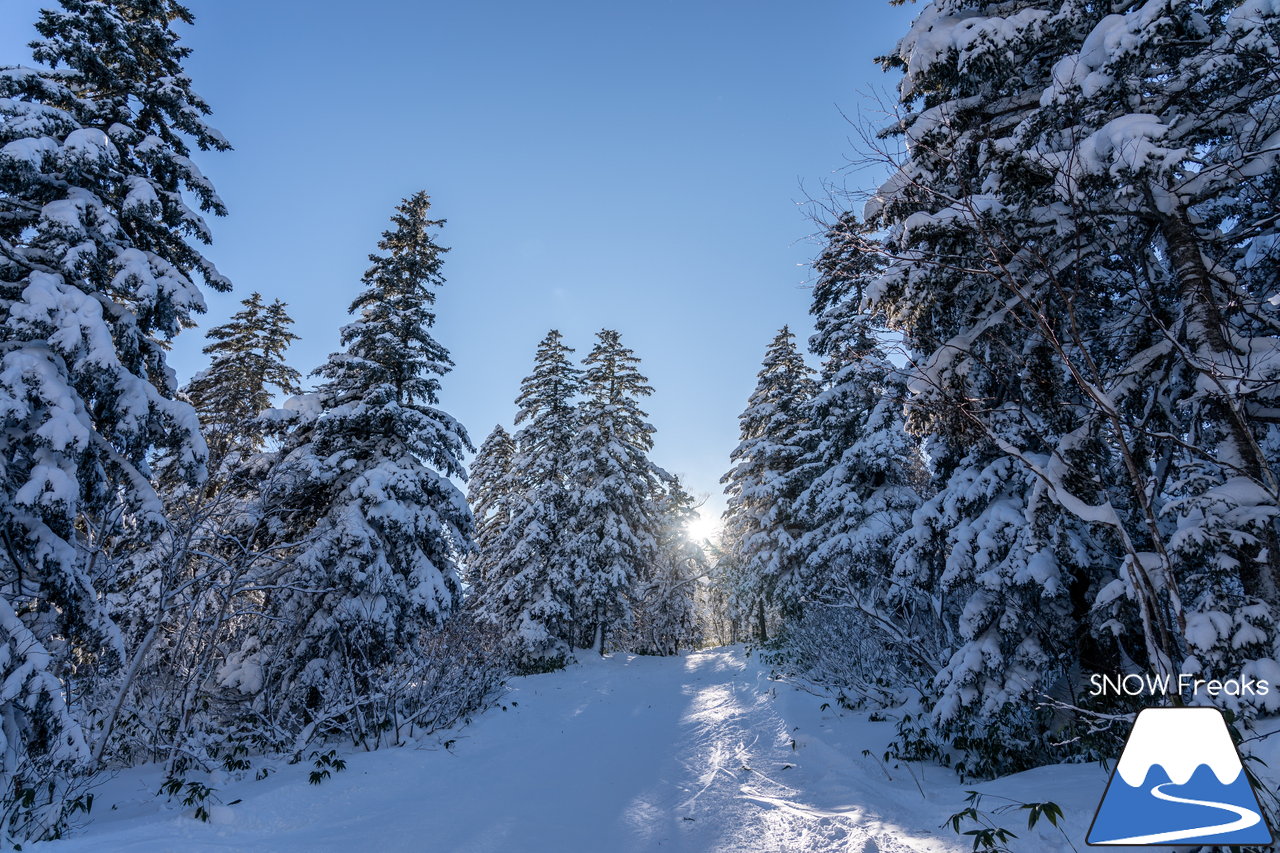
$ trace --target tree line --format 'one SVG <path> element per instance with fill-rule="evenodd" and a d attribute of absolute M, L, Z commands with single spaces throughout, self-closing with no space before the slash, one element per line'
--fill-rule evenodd
<path fill-rule="evenodd" d="M 310 392 L 285 358 L 294 337 L 286 306 L 253 293 L 230 321 L 209 331 L 209 367 L 181 388 L 166 362 L 167 343 L 205 309 L 200 288 L 231 289 L 202 251 L 224 203 L 190 157 L 229 148 L 182 68 L 188 52 L 171 28 L 192 15 L 175 0 L 63 0 L 37 21 L 36 68 L 0 67 L 0 809 L 0 845 L 60 836 L 92 802 L 88 782 L 103 768 L 160 762 L 166 794 L 201 812 L 212 795 L 208 772 L 265 773 L 264 755 L 325 762 L 320 745 L 342 739 L 371 749 L 462 720 L 482 707 L 506 674 L 563 666 L 578 648 L 671 654 L 692 644 L 752 639 L 783 668 L 894 714 L 898 757 L 943 761 L 968 776 L 992 776 L 1056 761 L 1114 757 L 1136 697 L 1088 695 L 1090 673 L 1280 680 L 1280 387 L 1277 210 L 1280 192 L 1280 10 L 1266 0 L 1138 0 L 1118 4 L 932 1 L 882 64 L 901 74 L 894 122 L 863 139 L 888 179 L 832 209 L 815 269 L 811 370 L 785 327 L 769 345 L 730 461 L 723 539 L 708 555 L 685 534 L 695 501 L 650 458 L 653 431 L 640 402 L 653 391 L 616 330 L 602 330 L 580 366 L 557 331 L 546 334 L 517 396 L 514 434 L 498 426 L 480 446 L 464 497 L 469 434 L 438 402 L 451 357 L 432 335 L 444 253 L 428 195 L 414 192 L 397 207 L 364 275 L 338 350 L 314 370 Z M 1280 709 L 1280 690 L 1265 696 L 1216 696 L 1239 726 Z"/>
<path fill-rule="evenodd" d="M 452 360 L 432 332 L 446 249 L 427 193 L 412 193 L 397 206 L 372 255 L 336 351 L 310 373 L 311 390 L 286 358 L 295 336 L 286 304 L 252 292 L 228 321 L 207 332 L 209 366 L 181 387 L 166 363 L 167 343 L 205 310 L 199 287 L 232 288 L 200 248 L 212 239 L 204 216 L 226 214 L 224 204 L 190 159 L 193 152 L 229 149 L 181 67 L 189 52 L 171 28 L 193 16 L 174 0 L 61 0 L 59 10 L 41 12 L 33 49 L 39 68 L 0 68 L 0 405 L 4 414 L 0 554 L 0 847 L 59 837 L 92 805 L 92 781 L 100 771 L 150 762 L 162 768 L 161 794 L 208 819 L 213 773 L 267 775 L 276 758 L 335 766 L 325 743 L 376 748 L 462 721 L 492 700 L 505 675 L 563 666 L 577 647 L 671 654 L 700 640 L 693 605 L 706 560 L 684 531 L 695 505 L 677 479 L 649 461 L 653 431 L 638 401 L 653 392 L 616 331 L 604 330 L 579 369 L 555 331 L 539 345 L 534 373 L 521 386 L 514 437 L 499 428 L 480 447 L 467 499 L 465 457 L 475 451 L 464 427 L 438 405 Z"/>
<path fill-rule="evenodd" d="M 207 819 L 211 771 L 266 774 L 263 755 L 303 761 L 309 747 L 337 739 L 372 748 L 455 722 L 483 705 L 508 669 L 493 632 L 461 614 L 463 557 L 473 548 L 473 517 L 458 485 L 471 444 L 463 427 L 437 404 L 442 381 L 453 362 L 431 333 L 443 259 L 428 195 L 414 192 L 397 207 L 365 273 L 338 350 L 312 372 L 318 384 L 307 394 L 284 356 L 294 336 L 285 304 L 252 294 L 230 321 L 209 331 L 210 366 L 181 389 L 166 362 L 167 342 L 205 310 L 199 284 L 224 292 L 232 285 L 201 252 L 211 238 L 204 216 L 225 214 L 224 204 L 191 160 L 192 150 L 223 151 L 230 144 L 204 121 L 210 109 L 192 90 L 173 23 L 191 23 L 190 11 L 171 0 L 66 1 L 40 15 L 33 51 L 40 68 L 0 68 L 0 405 L 3 409 L 0 544 L 0 847 L 60 836 L 92 802 L 91 780 L 101 769 L 159 762 L 164 793 Z"/>
<path fill-rule="evenodd" d="M 1152 698 L 1094 697 L 1087 688 L 1090 673 L 1280 681 L 1280 530 L 1280 418 L 1277 205 L 1280 188 L 1280 9 L 1263 2 L 985 3 L 934 0 L 881 65 L 902 73 L 892 123 L 862 132 L 865 155 L 889 176 L 878 188 L 836 202 L 816 266 L 811 351 L 823 361 L 818 377 L 809 372 L 785 330 L 769 347 L 730 472 L 724 576 L 739 623 L 760 638 L 780 627 L 784 665 L 828 680 L 869 702 L 899 707 L 898 755 L 941 760 L 972 776 L 990 776 L 1057 761 L 1115 757 L 1130 714 Z M 1212 698 L 1241 724 L 1280 708 L 1276 692 Z M 1174 703 L 1211 701 L 1188 692 Z"/>
<path fill-rule="evenodd" d="M 653 430 L 638 402 L 654 392 L 638 369 L 639 359 L 621 343 L 618 331 L 605 329 L 578 369 L 559 331 L 551 330 L 537 347 L 533 372 L 521 383 L 514 437 L 499 425 L 479 448 L 468 493 L 477 518 L 476 552 L 468 561 L 471 605 L 481 620 L 493 625 L 514 644 L 525 671 L 562 667 L 574 649 L 624 649 L 651 654 L 672 654 L 701 640 L 696 610 L 700 582 L 706 574 L 705 554 L 687 535 L 687 525 L 696 516 L 695 503 L 676 478 L 649 460 Z"/>

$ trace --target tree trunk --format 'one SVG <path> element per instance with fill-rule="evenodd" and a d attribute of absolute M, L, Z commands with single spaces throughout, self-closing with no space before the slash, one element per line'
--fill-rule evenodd
<path fill-rule="evenodd" d="M 1185 332 L 1187 347 L 1209 365 L 1190 365 L 1213 378 L 1212 365 L 1222 362 L 1224 356 L 1245 356 L 1234 352 L 1225 334 L 1226 324 L 1221 312 L 1212 277 L 1204 261 L 1199 239 L 1181 211 L 1176 211 L 1162 219 L 1162 229 L 1178 282 L 1185 315 Z M 1240 401 L 1218 386 L 1221 392 L 1213 394 L 1202 413 L 1221 425 L 1228 437 L 1227 457 L 1237 459 L 1242 472 L 1273 496 L 1280 492 L 1280 488 L 1256 439 Z M 1273 609 L 1280 610 L 1280 540 L 1273 524 L 1268 523 L 1262 537 L 1266 562 L 1257 560 L 1257 554 L 1245 554 L 1240 561 L 1240 580 L 1247 593 L 1269 603 Z"/>
<path fill-rule="evenodd" d="M 158 633 L 159 625 L 158 620 L 150 627 L 132 658 L 122 684 L 119 688 L 98 738 L 93 748 L 90 766 L 97 770 L 121 710 L 131 690 L 135 679 Z"/>

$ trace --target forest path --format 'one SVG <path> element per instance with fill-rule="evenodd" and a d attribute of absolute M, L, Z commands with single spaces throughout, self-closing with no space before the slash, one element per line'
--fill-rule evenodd
<path fill-rule="evenodd" d="M 419 747 L 349 754 L 347 768 L 319 786 L 308 786 L 305 766 L 285 767 L 265 781 L 228 784 L 218 792 L 223 802 L 239 804 L 216 807 L 211 825 L 157 809 L 154 781 L 133 770 L 102 791 L 92 824 L 71 840 L 36 847 L 59 853 L 82 850 L 447 851 L 462 853 L 629 853 L 633 851 L 840 851 L 844 853 L 942 853 L 964 849 L 957 838 L 941 839 L 934 808 L 922 809 L 921 796 L 909 774 L 895 770 L 892 777 L 861 750 L 883 751 L 883 741 L 859 743 L 887 726 L 854 725 L 822 706 L 822 699 L 769 679 L 767 669 L 737 646 L 666 658 L 581 655 L 585 662 L 556 673 L 514 679 L 501 704 L 465 728 Z"/>

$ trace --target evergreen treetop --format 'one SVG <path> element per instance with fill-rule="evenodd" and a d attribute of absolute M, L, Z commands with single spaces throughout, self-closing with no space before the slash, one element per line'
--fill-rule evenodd
<path fill-rule="evenodd" d="M 364 289 L 353 301 L 349 311 L 360 318 L 342 329 L 341 340 L 347 353 L 315 371 L 329 380 L 325 388 L 335 403 L 345 402 L 348 389 L 366 389 L 386 384 L 397 403 L 408 405 L 438 403 L 439 378 L 453 367 L 447 351 L 428 332 L 435 323 L 435 290 L 445 282 L 441 273 L 445 248 L 437 245 L 430 232 L 446 223 L 429 217 L 430 201 L 425 192 L 418 192 L 401 202 L 392 218 L 394 228 L 384 232 L 378 245 L 384 254 L 370 254 L 371 265 L 362 278 Z"/>
<path fill-rule="evenodd" d="M 573 441 L 579 425 L 576 401 L 583 375 L 568 357 L 574 351 L 564 343 L 560 331 L 550 330 L 537 346 L 533 372 L 522 381 L 517 399 L 515 451 L 511 464 L 510 523 L 496 533 L 492 548 L 494 557 L 481 606 L 482 618 L 502 629 L 516 649 L 522 665 L 533 669 L 562 664 L 574 642 L 575 597 L 572 559 L 569 546 L 572 511 L 568 479 Z"/>
<path fill-rule="evenodd" d="M 563 343 L 563 335 L 557 330 L 551 330 L 538 345 L 533 372 L 522 381 L 519 395 L 516 399 L 517 411 L 515 423 L 522 426 L 515 437 L 522 453 L 540 455 L 548 465 L 561 466 L 567 454 L 576 426 L 576 399 L 582 384 L 582 371 L 573 365 L 568 356 L 575 350 Z"/>
<path fill-rule="evenodd" d="M 607 632 L 627 625 L 631 617 L 629 595 L 657 555 L 657 523 L 650 498 L 657 490 L 658 471 L 648 458 L 654 431 L 638 401 L 654 392 L 638 369 L 640 359 L 621 343 L 618 331 L 605 329 L 597 333 L 597 342 L 583 362 L 585 369 L 579 431 L 574 440 L 574 465 L 570 477 L 574 527 L 572 545 L 577 608 L 584 631 L 581 638 L 603 652 Z"/>
<path fill-rule="evenodd" d="M 741 603 L 757 609 L 757 633 L 763 632 L 765 601 L 789 610 L 798 606 L 802 597 L 795 539 L 801 529 L 795 500 L 804 488 L 799 476 L 806 432 L 805 407 L 816 391 L 812 373 L 795 346 L 793 334 L 784 326 L 767 347 L 757 383 L 739 420 L 741 441 L 730 456 L 734 466 L 722 479 L 728 500 L 723 520 L 727 561 L 747 588 L 736 591 Z"/>
<path fill-rule="evenodd" d="M 284 361 L 285 350 L 299 337 L 290 331 L 293 322 L 284 303 L 277 299 L 269 305 L 264 304 L 260 293 L 255 292 L 241 302 L 244 307 L 226 323 L 213 328 L 206 335 L 211 341 L 202 351 L 211 357 L 211 365 L 195 377 L 183 391 L 200 416 L 203 430 L 213 458 L 221 458 L 238 443 L 250 450 L 260 449 L 264 438 L 261 430 L 253 427 L 251 421 L 270 407 L 275 394 L 301 394 L 300 373 Z"/>

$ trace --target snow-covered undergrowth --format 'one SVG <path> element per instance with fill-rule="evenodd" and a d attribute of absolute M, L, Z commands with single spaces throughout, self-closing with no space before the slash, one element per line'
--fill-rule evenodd
<path fill-rule="evenodd" d="M 344 754 L 348 767 L 315 786 L 309 784 L 310 763 L 281 767 L 265 780 L 224 784 L 210 823 L 201 823 L 153 796 L 162 778 L 156 768 L 140 768 L 122 773 L 98 789 L 91 821 L 70 840 L 35 845 L 47 853 L 126 850 L 445 851 L 828 851 L 863 853 L 948 853 L 970 849 L 971 844 L 940 825 L 964 806 L 965 789 L 982 790 L 993 807 L 1006 797 L 1020 801 L 1056 801 L 1066 812 L 1066 838 L 1044 822 L 1030 833 L 1016 812 L 999 821 L 1018 834 L 1011 849 L 1051 853 L 1084 848 L 1083 838 L 1108 777 L 1096 764 L 1047 767 L 983 784 L 961 784 L 952 772 L 938 766 L 882 764 L 879 759 L 893 734 L 893 723 L 873 721 L 793 685 L 770 679 L 768 667 L 736 646 L 668 658 L 615 655 L 603 660 L 589 658 L 561 672 L 513 679 L 500 705 L 460 730 L 436 734 L 414 747 Z M 1280 767 L 1280 745 L 1269 742 L 1268 765 Z"/>

